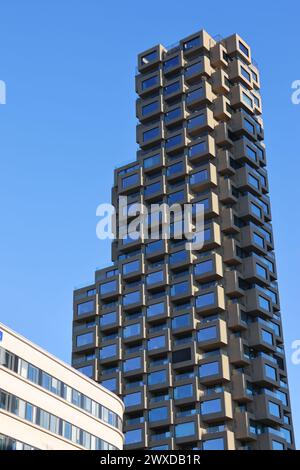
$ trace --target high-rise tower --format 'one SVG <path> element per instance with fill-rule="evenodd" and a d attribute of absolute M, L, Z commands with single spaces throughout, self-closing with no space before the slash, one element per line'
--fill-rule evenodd
<path fill-rule="evenodd" d="M 113 242 L 112 254 L 113 266 L 95 272 L 95 284 L 74 291 L 73 365 L 123 398 L 126 407 L 125 430 L 127 448 L 175 449 L 293 449 L 294 444 L 274 252 L 261 105 L 259 75 L 248 44 L 236 34 L 222 40 L 214 39 L 203 30 L 168 48 L 158 45 L 138 55 L 137 98 L 137 141 L 140 148 L 135 161 L 116 170 L 113 191 L 113 204 L 117 207 L 119 195 L 127 196 L 130 205 L 138 202 L 149 206 L 153 203 L 203 204 L 205 208 L 204 245 L 201 250 L 186 250 L 186 240 L 125 239 Z"/>

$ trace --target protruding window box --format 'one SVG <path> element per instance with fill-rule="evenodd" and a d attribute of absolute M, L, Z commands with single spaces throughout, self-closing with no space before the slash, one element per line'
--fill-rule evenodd
<path fill-rule="evenodd" d="M 214 102 L 213 115 L 216 120 L 221 121 L 229 121 L 231 118 L 233 113 L 231 109 L 230 108 L 230 101 L 228 98 L 223 95 L 219 95 Z"/>
<path fill-rule="evenodd" d="M 145 373 L 146 373 L 146 355 L 145 351 L 143 351 L 137 356 L 136 354 L 132 354 L 131 356 L 126 357 L 122 364 L 123 370 L 123 376 L 127 378 L 128 377 L 132 377 L 139 376 Z"/>
<path fill-rule="evenodd" d="M 244 260 L 243 267 L 243 271 L 244 279 L 249 282 L 262 284 L 267 285 L 272 282 L 271 275 L 269 268 L 271 264 L 268 265 L 267 259 L 264 263 L 264 258 L 257 257 L 253 256 L 249 256 Z M 273 275 L 274 277 L 274 272 Z"/>
<path fill-rule="evenodd" d="M 168 252 L 167 244 L 167 240 L 161 239 L 159 240 L 149 240 L 145 246 L 145 255 L 148 260 L 150 259 L 154 260 L 156 258 L 161 258 L 161 256 Z"/>
<path fill-rule="evenodd" d="M 235 160 L 245 162 L 257 169 L 260 167 L 260 161 L 264 166 L 266 161 L 265 153 L 265 149 L 259 143 L 255 143 L 251 141 L 246 137 L 242 137 L 242 138 L 234 142 L 234 149 L 233 153 L 234 153 Z"/>
<path fill-rule="evenodd" d="M 233 34 L 233 35 L 226 39 L 226 43 L 227 53 L 228 55 L 233 57 L 238 56 L 240 57 L 242 61 L 246 62 L 247 64 L 251 64 L 251 50 L 249 46 L 239 35 L 235 34 Z"/>
<path fill-rule="evenodd" d="M 96 314 L 96 295 L 94 294 L 92 298 L 86 297 L 85 301 L 81 301 L 81 300 L 75 303 L 74 304 L 74 320 L 78 320 L 87 319 L 90 317 L 94 317 Z M 82 291 L 75 291 L 74 296 L 77 295 Z M 86 292 L 86 290 L 83 291 Z M 93 288 L 94 290 L 94 285 Z"/>
<path fill-rule="evenodd" d="M 225 310 L 225 301 L 224 290 L 222 286 L 217 286 L 207 292 L 201 292 L 196 298 L 195 303 L 196 301 L 196 309 L 197 313 L 199 313 L 204 316 L 219 312 Z"/>
<path fill-rule="evenodd" d="M 258 121 L 258 120 L 246 113 L 241 110 L 237 110 L 232 117 L 230 125 L 231 126 L 231 130 L 234 134 L 236 138 L 240 136 L 245 136 L 255 143 L 259 140 L 259 141 L 264 139 L 264 131 L 262 125 Z"/>
<path fill-rule="evenodd" d="M 160 178 L 148 184 L 144 187 L 144 197 L 145 201 L 149 201 L 147 202 L 158 200 L 156 199 L 161 199 L 166 193 L 166 186 L 165 181 L 163 177 L 160 177 Z"/>
<path fill-rule="evenodd" d="M 158 169 L 164 167 L 164 162 L 165 160 L 164 155 L 162 150 L 156 150 L 158 151 L 153 151 L 140 156 L 144 174 L 147 174 L 156 173 Z"/>
<path fill-rule="evenodd" d="M 229 297 L 234 298 L 241 297 L 244 295 L 244 291 L 240 286 L 240 281 L 241 277 L 239 274 L 237 270 L 231 270 L 229 271 L 225 271 L 224 275 L 225 283 L 225 294 Z"/>
<path fill-rule="evenodd" d="M 174 422 L 172 408 L 170 400 L 169 402 L 164 402 L 153 405 L 148 409 L 148 417 L 147 421 L 151 429 L 159 428 L 164 426 L 168 426 Z"/>
<path fill-rule="evenodd" d="M 207 131 L 209 132 L 213 130 L 215 125 L 215 121 L 213 116 L 213 112 L 208 108 L 206 108 L 194 114 L 190 115 L 187 121 L 187 131 L 190 136 L 195 136 L 203 134 L 203 132 Z"/>
<path fill-rule="evenodd" d="M 120 269 L 122 273 L 122 280 L 130 280 L 139 279 L 144 273 L 145 265 L 144 261 L 144 257 L 145 256 L 141 255 L 136 258 L 132 258 L 128 259 L 122 263 Z"/>
<path fill-rule="evenodd" d="M 204 214 L 205 220 L 207 220 L 215 217 L 220 215 L 218 195 L 215 192 L 211 191 L 204 195 L 197 196 L 197 194 L 195 194 L 195 196 L 193 200 L 193 219 L 196 219 L 197 211 L 201 210 L 196 206 L 200 205 L 204 205 Z"/>
<path fill-rule="evenodd" d="M 174 99 L 179 97 L 181 95 L 186 91 L 186 85 L 184 84 L 184 80 L 182 76 L 181 76 L 172 81 L 165 84 L 163 88 L 163 97 L 165 102 L 167 103 L 171 103 Z"/>
<path fill-rule="evenodd" d="M 228 265 L 232 266 L 239 265 L 242 263 L 242 259 L 238 251 L 239 245 L 235 239 L 230 238 L 224 240 L 223 245 L 224 252 L 223 257 L 223 261 Z"/>
<path fill-rule="evenodd" d="M 164 75 L 167 76 L 181 69 L 184 65 L 183 51 L 182 50 L 178 50 L 172 54 L 166 54 L 162 65 Z"/>
<path fill-rule="evenodd" d="M 219 146 L 227 148 L 229 148 L 233 146 L 233 142 L 231 138 L 231 130 L 226 122 L 220 122 L 215 128 L 215 143 Z"/>
<path fill-rule="evenodd" d="M 200 415 L 195 415 L 193 416 L 177 419 L 174 427 L 175 429 L 175 443 L 178 445 L 183 445 L 192 441 L 196 442 L 200 440 L 201 436 Z"/>
<path fill-rule="evenodd" d="M 187 175 L 188 173 L 188 167 L 187 163 L 186 158 L 184 158 L 167 166 L 166 171 L 166 175 L 168 182 L 171 181 L 173 182 L 177 180 L 181 179 Z"/>
<path fill-rule="evenodd" d="M 248 330 L 249 334 L 249 347 L 253 347 L 257 350 L 269 352 L 275 352 L 276 348 L 276 343 L 273 330 L 272 325 L 268 328 L 267 324 L 262 324 L 258 322 L 255 322 L 250 325 Z"/>
<path fill-rule="evenodd" d="M 203 282 L 207 282 L 221 278 L 223 275 L 223 267 L 222 258 L 219 254 L 215 253 L 207 258 L 202 258 L 198 260 L 194 266 L 194 276 L 197 281 Z"/>
<path fill-rule="evenodd" d="M 200 138 L 194 141 L 190 142 L 188 149 L 188 158 L 192 163 L 197 162 L 206 161 L 208 158 L 213 159 L 216 155 L 215 140 L 209 135 Z"/>
<path fill-rule="evenodd" d="M 98 286 L 98 290 L 100 298 L 103 299 L 108 300 L 109 298 L 113 298 L 118 297 L 121 293 L 121 287 L 120 278 L 118 275 L 117 277 L 104 283 L 102 283 Z"/>
<path fill-rule="evenodd" d="M 210 386 L 220 384 L 231 380 L 229 362 L 228 357 L 223 354 L 218 355 L 220 356 L 214 356 L 208 357 L 200 361 L 199 366 L 199 381 L 201 385 Z"/>
<path fill-rule="evenodd" d="M 234 204 L 237 202 L 237 198 L 235 193 L 234 192 L 234 188 L 231 179 L 227 179 L 221 178 L 219 180 L 219 197 L 220 201 L 224 204 Z"/>
<path fill-rule="evenodd" d="M 130 322 L 127 322 L 123 323 L 123 343 L 127 344 L 130 343 L 135 343 L 140 341 L 141 340 L 146 338 L 146 330 L 145 323 L 144 319 L 136 320 L 130 320 Z"/>
<path fill-rule="evenodd" d="M 165 139 L 165 150 L 167 154 L 173 154 L 180 151 L 181 150 L 187 145 L 186 135 L 185 130 L 183 130 L 170 135 L 168 134 Z"/>
<path fill-rule="evenodd" d="M 261 292 L 256 288 L 254 288 L 247 291 L 246 292 L 247 309 L 249 313 L 260 314 L 268 318 L 273 318 L 273 306 L 271 297 Z"/>
<path fill-rule="evenodd" d="M 171 365 L 167 364 L 163 369 L 160 365 L 155 368 L 150 368 L 147 379 L 148 391 L 153 392 L 160 390 L 164 390 L 172 386 L 172 382 Z M 166 405 L 164 401 L 158 403 L 158 406 Z"/>
<path fill-rule="evenodd" d="M 227 345 L 228 343 L 226 324 L 224 320 L 219 319 L 205 324 L 200 323 L 200 327 L 197 332 L 197 341 L 198 345 L 201 350 L 206 351 L 213 350 L 217 348 L 220 348 Z"/>
<path fill-rule="evenodd" d="M 180 41 L 180 44 L 183 50 L 185 58 L 186 57 L 192 57 L 195 55 L 199 56 L 198 55 L 200 51 L 209 51 L 211 46 L 211 36 L 209 36 L 209 34 L 202 30 L 198 33 L 190 36 Z"/>
<path fill-rule="evenodd" d="M 186 101 L 185 99 L 186 106 L 189 110 L 198 109 L 206 104 L 208 105 L 212 104 L 215 99 L 215 96 L 212 90 L 211 84 L 207 80 L 203 80 L 198 83 L 189 87 L 188 91 L 186 93 Z"/>
<path fill-rule="evenodd" d="M 236 373 L 231 375 L 232 389 L 232 396 L 233 400 L 242 403 L 248 403 L 253 401 L 254 396 L 251 384 L 251 378 L 243 373 Z"/>
<path fill-rule="evenodd" d="M 248 412 L 237 410 L 235 413 L 235 420 L 236 424 L 235 431 L 235 435 L 236 439 L 255 442 L 257 438 L 257 436 L 256 432 L 253 432 L 254 430 L 251 425 L 251 424 L 254 419 L 254 415 L 252 415 Z"/>
<path fill-rule="evenodd" d="M 276 363 L 266 358 L 262 357 L 257 357 L 251 360 L 252 376 L 252 382 L 262 387 L 279 387 L 279 380 L 278 367 Z M 267 372 L 268 367 L 272 371 L 272 375 Z"/>
<path fill-rule="evenodd" d="M 275 426 L 282 424 L 283 413 L 282 404 L 280 400 L 269 396 L 265 394 L 261 394 L 254 397 L 254 404 L 256 412 L 255 415 L 256 419 L 261 423 L 265 425 Z"/>
<path fill-rule="evenodd" d="M 163 125 L 162 121 L 157 122 L 157 123 L 146 126 L 142 124 L 138 126 L 137 127 L 137 142 L 142 149 L 145 149 L 152 146 L 156 143 L 159 143 L 164 137 L 164 132 Z"/>
<path fill-rule="evenodd" d="M 146 423 L 143 423 L 139 428 L 135 429 L 130 429 L 126 432 L 125 433 L 125 441 L 126 449 L 130 451 L 131 450 L 137 450 L 147 448 L 148 444 L 148 438 L 146 430 Z"/>
<path fill-rule="evenodd" d="M 124 292 L 123 295 L 123 310 L 129 311 L 132 310 L 138 309 L 145 305 L 145 297 L 144 293 L 143 288 L 141 288 L 137 291 L 129 292 Z"/>
<path fill-rule="evenodd" d="M 248 326 L 246 321 L 245 320 L 246 318 L 246 314 L 241 305 L 242 304 L 236 303 L 232 303 L 227 306 L 228 318 L 228 327 L 233 331 L 241 331 L 246 330 Z"/>
<path fill-rule="evenodd" d="M 227 95 L 230 91 L 230 87 L 228 77 L 228 75 L 224 70 L 220 69 L 218 70 L 212 74 L 212 89 L 213 93 L 220 95 L 220 94 Z"/>
<path fill-rule="evenodd" d="M 231 337 L 229 343 L 229 357 L 230 363 L 236 365 L 234 366 L 242 367 L 246 366 L 250 364 L 250 358 L 247 351 L 247 354 L 246 351 L 246 345 L 241 337 Z"/>
<path fill-rule="evenodd" d="M 149 301 L 147 304 L 146 315 L 146 319 L 148 323 L 152 323 L 161 322 L 162 319 L 166 319 L 170 316 L 170 312 L 166 301 L 165 298 L 162 300 L 150 303 Z"/>
<path fill-rule="evenodd" d="M 141 123 L 145 124 L 149 121 L 153 120 L 155 118 L 159 117 L 163 112 L 163 99 L 161 93 L 159 96 L 146 99 L 141 99 L 141 98 L 136 101 L 136 113 L 137 119 L 139 119 Z"/>
<path fill-rule="evenodd" d="M 161 290 L 162 286 L 167 286 L 169 283 L 169 278 L 166 266 L 162 267 L 158 270 L 148 272 L 146 276 L 146 289 L 149 291 L 154 291 Z"/>
<path fill-rule="evenodd" d="M 237 224 L 237 215 L 235 211 L 230 207 L 225 207 L 222 211 L 222 217 L 221 228 L 222 232 L 226 233 L 227 234 L 237 234 L 240 232 L 240 228 Z"/>
<path fill-rule="evenodd" d="M 211 397 L 206 396 L 202 396 L 200 406 L 200 417 L 201 421 L 207 423 L 211 423 L 218 422 L 226 420 L 230 420 L 233 418 L 232 401 L 231 394 L 228 392 L 223 392 L 221 393 L 217 393 Z"/>
<path fill-rule="evenodd" d="M 216 248 L 220 246 L 221 246 L 221 236 L 220 225 L 213 221 L 209 223 L 204 226 L 204 247 L 206 250 Z"/>
<path fill-rule="evenodd" d="M 164 119 L 164 124 L 168 129 L 174 127 L 174 125 L 178 125 L 183 122 L 183 121 L 186 117 L 186 112 L 185 112 L 183 103 L 181 103 L 173 106 L 169 107 L 165 110 Z"/>
<path fill-rule="evenodd" d="M 171 299 L 173 302 L 177 302 L 186 299 L 190 298 L 193 294 L 193 287 L 190 279 L 185 279 L 184 281 L 178 282 L 173 284 L 170 288 L 170 293 Z"/>
<path fill-rule="evenodd" d="M 199 81 L 200 78 L 204 76 L 209 77 L 211 76 L 213 70 L 210 64 L 210 62 L 209 58 L 205 56 L 200 56 L 202 57 L 195 59 L 196 60 L 192 63 L 188 63 L 190 64 L 185 68 L 184 74 L 185 82 L 189 84 L 192 84 Z"/>
<path fill-rule="evenodd" d="M 144 97 L 145 97 L 150 94 L 157 90 L 157 92 L 161 86 L 162 88 L 162 75 L 161 71 L 152 71 L 154 72 L 150 72 L 146 75 L 142 74 L 138 75 L 135 77 L 136 87 L 136 92 L 139 96 Z"/>
<path fill-rule="evenodd" d="M 138 55 L 138 68 L 139 72 L 145 73 L 147 71 L 151 70 L 151 68 L 156 67 L 158 66 L 160 61 L 162 60 L 162 56 L 165 51 L 164 47 L 162 45 L 158 45 L 153 48 L 147 50 L 143 52 Z"/>
<path fill-rule="evenodd" d="M 148 337 L 147 344 L 147 350 L 148 356 L 151 356 L 160 355 L 171 350 L 169 333 L 167 330 L 166 332 L 162 332 L 158 333 L 154 336 L 152 336 Z"/>
<path fill-rule="evenodd" d="M 86 351 L 91 351 L 98 347 L 99 338 L 98 337 L 98 329 L 95 325 L 93 328 L 89 328 L 85 330 L 80 331 L 76 336 L 74 334 L 73 339 L 73 352 L 76 353 L 82 353 Z"/>
<path fill-rule="evenodd" d="M 204 190 L 209 187 L 217 187 L 217 173 L 216 166 L 209 162 L 208 165 L 196 170 L 192 173 L 190 173 L 189 182 L 192 190 L 196 192 L 200 192 Z"/>
<path fill-rule="evenodd" d="M 234 176 L 236 170 L 234 166 L 233 167 L 234 161 L 234 160 L 233 156 L 231 152 L 225 149 L 223 149 L 218 151 L 217 160 L 218 164 L 217 165 L 218 172 L 223 176 L 227 175 L 230 176 Z"/>
<path fill-rule="evenodd" d="M 252 225 L 245 226 L 241 230 L 241 247 L 247 250 L 255 251 L 258 255 L 267 255 L 268 251 L 270 251 L 274 249 L 271 232 L 270 232 L 264 228 L 264 232 L 260 231 L 260 227 Z"/>
<path fill-rule="evenodd" d="M 118 192 L 119 194 L 123 194 L 125 195 L 131 192 L 135 191 L 140 187 L 142 183 L 142 179 L 141 170 L 135 170 L 131 174 L 130 170 L 130 166 L 124 175 L 118 177 Z"/>
<path fill-rule="evenodd" d="M 174 370 L 179 370 L 186 371 L 187 368 L 194 366 L 196 359 L 196 352 L 197 346 L 195 341 L 193 341 L 189 344 L 181 345 L 174 345 L 172 349 L 171 358 L 172 366 Z M 191 399 L 191 401 L 197 401 L 197 397 L 195 400 L 193 393 L 193 397 L 188 396 L 187 399 Z M 178 386 L 182 384 L 181 380 Z"/>
<path fill-rule="evenodd" d="M 210 56 L 211 64 L 214 68 L 222 68 L 227 69 L 228 65 L 227 53 L 226 49 L 222 43 L 218 42 L 217 44 L 212 47 L 210 51 L 211 57 Z"/>
<path fill-rule="evenodd" d="M 245 220 L 250 220 L 259 225 L 263 225 L 271 220 L 271 213 L 269 199 L 266 197 L 262 197 L 258 199 L 250 194 L 248 194 L 239 199 L 239 217 Z"/>
<path fill-rule="evenodd" d="M 231 60 L 229 64 L 228 71 L 229 79 L 234 83 L 241 83 L 246 87 L 251 90 L 253 88 L 251 71 L 248 66 L 239 59 L 233 57 L 232 62 Z"/>

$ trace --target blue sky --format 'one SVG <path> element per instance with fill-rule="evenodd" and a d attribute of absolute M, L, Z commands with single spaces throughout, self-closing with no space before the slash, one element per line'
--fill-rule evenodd
<path fill-rule="evenodd" d="M 269 176 L 285 339 L 296 434 L 300 448 L 300 365 L 291 364 L 292 342 L 300 337 L 298 269 L 300 258 L 298 237 L 299 223 L 296 202 L 300 197 L 299 173 L 300 169 L 298 136 L 299 132 L 300 106 L 291 104 L 291 82 L 300 78 L 298 54 L 300 3 L 286 0 L 282 9 L 274 2 L 270 5 L 254 0 L 248 10 L 238 1 L 205 3 L 189 0 L 183 13 L 181 2 L 153 0 L 144 4 L 135 0 L 110 2 L 95 0 L 49 0 L 41 2 L 37 0 L 11 0 L 1 4 L 0 29 L 0 79 L 7 83 L 7 104 L 0 107 L 0 205 L 2 224 L 0 235 L 0 285 L 2 302 L 0 320 L 65 360 L 70 361 L 71 340 L 72 292 L 75 286 L 92 281 L 94 269 L 110 263 L 110 244 L 96 239 L 96 205 L 109 201 L 114 167 L 135 159 L 135 107 L 134 78 L 137 53 L 159 42 L 168 45 L 204 27 L 212 36 L 220 34 L 224 37 L 237 31 L 251 46 L 253 55 L 260 67 Z"/>

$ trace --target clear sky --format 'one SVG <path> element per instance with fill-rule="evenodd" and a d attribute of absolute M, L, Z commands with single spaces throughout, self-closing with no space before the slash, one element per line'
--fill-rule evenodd
<path fill-rule="evenodd" d="M 269 176 L 286 349 L 296 432 L 300 448 L 300 365 L 291 364 L 292 342 L 300 338 L 298 266 L 300 258 L 298 206 L 300 193 L 299 129 L 300 107 L 291 103 L 291 83 L 300 77 L 298 48 L 300 36 L 299 22 L 300 4 L 296 0 L 270 3 L 254 0 L 248 8 L 241 1 L 187 2 L 154 0 L 150 2 L 86 0 L 11 0 L 0 2 L 0 78 L 7 84 L 7 104 L 0 107 L 0 199 L 1 221 L 0 244 L 0 281 L 1 297 L 0 320 L 68 362 L 71 349 L 72 294 L 73 287 L 92 281 L 94 269 L 110 263 L 110 244 L 96 239 L 96 206 L 102 202 L 109 202 L 114 167 L 135 159 L 135 106 L 134 78 L 137 53 L 159 43 L 168 45 L 204 27 L 212 36 L 219 34 L 225 37 L 237 31 L 251 46 L 253 55 L 260 66 Z"/>

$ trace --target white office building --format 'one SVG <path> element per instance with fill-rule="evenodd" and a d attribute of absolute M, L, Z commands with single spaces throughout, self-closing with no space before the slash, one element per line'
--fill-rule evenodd
<path fill-rule="evenodd" d="M 0 323 L 0 450 L 7 449 L 76 450 L 114 450 L 123 449 L 123 442 L 122 423 L 124 406 L 121 400 L 114 394 L 39 347 Z"/>

